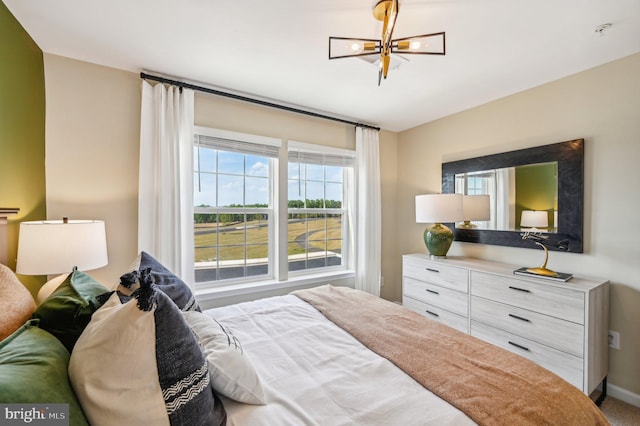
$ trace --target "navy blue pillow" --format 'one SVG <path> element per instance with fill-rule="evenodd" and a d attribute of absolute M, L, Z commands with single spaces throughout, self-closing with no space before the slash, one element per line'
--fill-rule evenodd
<path fill-rule="evenodd" d="M 118 291 L 126 295 L 130 295 L 133 291 L 139 287 L 140 277 L 141 271 L 150 269 L 156 286 L 161 291 L 167 295 L 178 307 L 182 311 L 201 311 L 190 288 L 185 282 L 175 275 L 157 260 L 147 253 L 142 251 L 136 260 L 134 270 L 121 276 Z"/>

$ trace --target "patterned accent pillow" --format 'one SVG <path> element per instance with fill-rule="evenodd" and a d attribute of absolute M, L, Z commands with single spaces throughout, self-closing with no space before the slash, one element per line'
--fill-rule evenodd
<path fill-rule="evenodd" d="M 184 317 L 196 336 L 204 354 L 206 355 L 212 384 L 215 391 L 236 401 L 250 404 L 265 405 L 266 401 L 262 383 L 250 359 L 245 352 L 240 342 L 227 327 L 223 326 L 207 314 L 198 312 L 183 312 Z"/>
<path fill-rule="evenodd" d="M 120 278 L 120 284 L 116 289 L 126 295 L 130 295 L 135 289 L 139 287 L 141 270 L 150 269 L 158 289 L 168 295 L 178 307 L 181 311 L 191 311 L 189 310 L 201 311 L 189 286 L 148 253 L 142 251 L 136 259 L 131 267 L 132 271 L 122 275 Z"/>
<path fill-rule="evenodd" d="M 148 269 L 141 273 L 140 286 L 123 304 L 118 293 L 114 291 L 104 305 L 95 312 L 89 324 L 76 343 L 69 366 L 70 380 L 91 424 L 129 424 L 152 425 L 172 424 L 191 425 L 217 425 L 226 423 L 226 414 L 219 399 L 212 389 L 206 360 L 195 338 L 175 304 L 153 284 L 153 272 Z"/>

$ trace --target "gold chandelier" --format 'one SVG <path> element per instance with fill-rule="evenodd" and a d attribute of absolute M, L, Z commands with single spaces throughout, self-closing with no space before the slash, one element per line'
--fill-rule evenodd
<path fill-rule="evenodd" d="M 410 54 L 445 55 L 445 32 L 441 32 L 397 39 L 392 38 L 398 12 L 398 0 L 380 0 L 373 9 L 373 14 L 376 19 L 383 22 L 381 40 L 371 39 L 336 37 L 329 37 L 329 59 L 335 59 L 373 55 L 380 55 L 379 61 L 378 86 L 383 78 L 386 80 L 391 61 L 391 54 Z"/>

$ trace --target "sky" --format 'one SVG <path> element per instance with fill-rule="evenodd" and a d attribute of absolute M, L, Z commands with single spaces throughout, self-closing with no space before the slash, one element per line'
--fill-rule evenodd
<path fill-rule="evenodd" d="M 219 151 L 204 147 L 195 148 L 194 153 L 195 168 L 201 172 L 194 175 L 194 206 L 217 206 L 264 204 L 269 204 L 269 158 L 232 152 Z M 342 201 L 342 168 L 338 167 L 307 164 L 289 163 L 288 172 L 288 182 L 289 200 L 322 199 L 326 190 L 326 199 Z M 216 195 L 216 176 L 218 180 L 218 190 Z"/>

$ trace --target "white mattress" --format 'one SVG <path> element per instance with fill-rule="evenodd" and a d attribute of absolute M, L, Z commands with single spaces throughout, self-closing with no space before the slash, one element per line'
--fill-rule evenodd
<path fill-rule="evenodd" d="M 240 341 L 256 368 L 263 383 L 268 403 L 263 406 L 249 405 L 222 398 L 228 417 L 228 425 L 323 425 L 469 425 L 476 424 L 463 413 L 427 390 L 388 361 L 372 352 L 309 305 L 296 297 L 289 295 L 213 309 L 205 311 L 231 330 Z"/>

